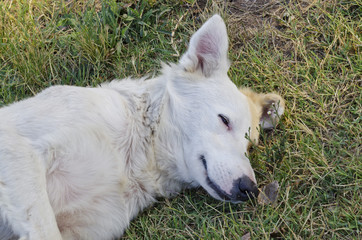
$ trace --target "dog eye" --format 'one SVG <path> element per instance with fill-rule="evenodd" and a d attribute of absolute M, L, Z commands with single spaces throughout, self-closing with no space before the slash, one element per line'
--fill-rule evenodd
<path fill-rule="evenodd" d="M 225 116 L 221 114 L 218 115 L 222 121 L 225 125 L 225 126 L 229 127 L 230 122 L 228 118 L 228 117 Z"/>

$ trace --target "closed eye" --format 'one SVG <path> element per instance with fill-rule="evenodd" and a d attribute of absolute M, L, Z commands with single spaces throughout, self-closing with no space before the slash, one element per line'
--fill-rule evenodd
<path fill-rule="evenodd" d="M 229 128 L 227 129 L 230 129 L 230 122 L 229 118 L 222 114 L 218 114 L 219 117 L 225 126 Z"/>

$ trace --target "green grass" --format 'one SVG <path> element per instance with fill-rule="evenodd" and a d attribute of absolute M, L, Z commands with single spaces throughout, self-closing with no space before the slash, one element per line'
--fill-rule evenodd
<path fill-rule="evenodd" d="M 230 57 L 233 62 L 229 75 L 237 85 L 250 87 L 261 92 L 277 91 L 286 99 L 287 109 L 277 129 L 271 132 L 262 133 L 260 145 L 251 149 L 250 158 L 260 185 L 276 180 L 281 184 L 279 202 L 276 207 L 259 205 L 254 201 L 236 205 L 213 200 L 201 189 L 184 191 L 174 199 L 163 199 L 133 220 L 123 239 L 240 239 L 245 233 L 250 233 L 252 239 L 361 239 L 362 216 L 361 209 L 361 167 L 362 51 L 362 5 L 360 1 L 254 1 L 237 1 L 233 3 L 198 1 L 150 1 L 117 3 L 113 0 L 103 2 L 87 0 L 75 1 L 5 1 L 0 2 L 0 106 L 28 97 L 51 85 L 62 84 L 93 86 L 111 79 L 155 74 L 162 61 L 176 61 L 185 49 L 190 35 L 213 12 L 221 13 L 228 25 L 231 48 Z"/>

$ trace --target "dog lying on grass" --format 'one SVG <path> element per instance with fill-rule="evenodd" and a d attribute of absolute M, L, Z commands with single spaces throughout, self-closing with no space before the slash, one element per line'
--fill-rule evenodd
<path fill-rule="evenodd" d="M 111 239 L 121 236 L 131 220 L 142 210 L 154 202 L 156 197 L 169 197 L 183 188 L 202 186 L 213 198 L 237 203 L 248 199 L 258 194 L 255 176 L 246 154 L 250 142 L 244 135 L 250 131 L 251 140 L 257 142 L 259 125 L 265 128 L 272 128 L 284 110 L 283 98 L 274 94 L 257 94 L 248 89 L 238 90 L 227 76 L 229 62 L 227 57 L 228 41 L 225 24 L 220 16 L 214 15 L 191 37 L 188 49 L 177 64 L 164 65 L 161 73 L 157 78 L 146 80 L 115 80 L 95 88 L 85 88 L 70 86 L 52 86 L 32 98 L 1 108 L 0 114 L 0 239 L 20 238 L 33 240 L 46 239 Z"/>

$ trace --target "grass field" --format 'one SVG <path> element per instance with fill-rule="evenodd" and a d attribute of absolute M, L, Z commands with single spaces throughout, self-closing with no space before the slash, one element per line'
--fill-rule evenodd
<path fill-rule="evenodd" d="M 191 33 L 216 11 L 223 16 L 228 26 L 231 47 L 229 57 L 233 61 L 229 76 L 239 86 L 248 86 L 259 92 L 277 91 L 286 99 L 287 109 L 276 131 L 262 133 L 260 145 L 251 149 L 250 158 L 260 186 L 277 179 L 280 185 L 279 203 L 274 207 L 260 205 L 255 201 L 235 205 L 214 200 L 201 189 L 189 190 L 172 199 L 163 199 L 134 220 L 123 239 L 239 239 L 249 232 L 252 239 L 362 239 L 361 189 L 362 161 L 361 155 L 362 63 L 362 2 L 357 0 L 325 1 L 289 0 L 186 1 L 179 0 L 165 1 L 103 1 L 93 0 L 43 1 L 0 1 L 0 106 L 28 97 L 51 85 L 66 84 L 85 86 L 95 86 L 102 82 L 127 76 L 139 77 L 145 74 L 154 75 L 159 68 L 161 61 L 176 61 L 185 50 Z"/>

